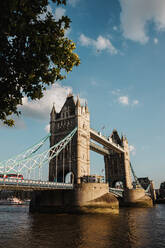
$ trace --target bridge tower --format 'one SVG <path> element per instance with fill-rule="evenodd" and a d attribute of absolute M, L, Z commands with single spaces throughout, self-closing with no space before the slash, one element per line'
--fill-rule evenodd
<path fill-rule="evenodd" d="M 129 148 L 127 138 L 122 136 L 122 138 L 119 137 L 118 132 L 114 129 L 111 135 L 111 137 L 112 141 L 119 145 L 123 147 L 125 152 L 120 154 L 114 151 L 110 150 L 110 155 L 108 155 L 104 156 L 105 166 L 105 172 L 106 182 L 108 182 L 110 186 L 111 187 L 115 187 L 115 185 L 118 181 L 118 183 L 122 183 L 124 188 L 132 189 L 132 181 L 131 176 L 130 165 Z"/>
<path fill-rule="evenodd" d="M 53 106 L 50 116 L 50 130 L 51 134 L 50 139 L 50 147 L 56 144 L 68 134 L 77 126 L 77 131 L 72 140 L 63 151 L 61 151 L 59 155 L 50 161 L 49 168 L 49 181 L 64 181 L 65 177 L 68 172 L 72 172 L 74 176 L 74 183 L 80 183 L 80 178 L 85 175 L 90 175 L 90 116 L 87 104 L 85 106 L 81 106 L 79 98 L 78 97 L 76 103 L 73 96 L 74 95 L 69 94 L 60 112 L 58 114 Z"/>

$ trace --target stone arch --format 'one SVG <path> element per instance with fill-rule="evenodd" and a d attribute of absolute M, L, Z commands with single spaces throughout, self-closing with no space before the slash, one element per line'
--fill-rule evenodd
<path fill-rule="evenodd" d="M 69 172 L 65 175 L 65 183 L 68 183 L 73 184 L 74 182 L 74 177 L 75 177 L 73 172 L 71 171 Z"/>
<path fill-rule="evenodd" d="M 114 181 L 112 187 L 115 188 L 122 188 L 123 190 L 124 186 L 124 182 L 119 180 L 115 180 L 117 181 Z"/>

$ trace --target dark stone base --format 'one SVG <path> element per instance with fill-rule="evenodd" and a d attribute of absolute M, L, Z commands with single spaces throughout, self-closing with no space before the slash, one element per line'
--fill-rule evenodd
<path fill-rule="evenodd" d="M 122 207 L 132 207 L 137 208 L 135 207 L 140 208 L 144 208 L 153 207 L 153 202 L 151 198 L 149 197 L 141 197 L 143 198 L 136 200 L 138 201 L 126 202 L 124 200 L 120 200 L 119 202 L 119 206 Z"/>
<path fill-rule="evenodd" d="M 51 213 L 83 213 L 110 212 L 115 209 L 119 209 L 119 203 L 117 199 L 114 195 L 110 193 L 105 193 L 108 191 L 108 187 L 100 184 L 96 185 L 97 184 L 87 185 L 82 186 L 82 185 L 74 190 L 67 190 L 47 191 L 33 192 L 32 200 L 31 200 L 29 208 L 30 212 Z"/>

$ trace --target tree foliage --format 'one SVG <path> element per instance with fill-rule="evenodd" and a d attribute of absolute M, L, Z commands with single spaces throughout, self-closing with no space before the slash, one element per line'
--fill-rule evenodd
<path fill-rule="evenodd" d="M 73 41 L 65 37 L 65 30 L 70 26 L 70 20 L 67 16 L 63 16 L 60 20 L 55 20 L 54 16 L 48 10 L 48 0 L 1 0 L 0 17 L 0 118 L 6 125 L 14 125 L 13 119 L 9 119 L 9 115 L 14 114 L 19 115 L 18 105 L 22 104 L 22 100 L 25 95 L 31 99 L 40 99 L 43 95 L 43 91 L 46 90 L 46 86 L 53 84 L 55 81 L 64 79 L 64 72 L 70 72 L 75 65 L 79 65 L 80 61 L 78 55 L 74 53 L 75 45 Z M 52 0 L 55 6 L 62 4 L 66 4 L 66 0 Z M 46 18 L 42 18 L 44 14 Z"/>

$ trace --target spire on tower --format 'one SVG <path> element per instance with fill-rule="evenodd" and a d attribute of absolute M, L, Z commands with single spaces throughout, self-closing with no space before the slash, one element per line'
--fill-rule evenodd
<path fill-rule="evenodd" d="M 56 115 L 55 104 L 53 102 L 53 105 L 52 110 L 50 114 L 51 118 L 51 122 L 53 120 L 55 120 Z"/>
<path fill-rule="evenodd" d="M 85 102 L 85 110 L 87 114 L 89 112 L 87 104 L 87 102 Z"/>
<path fill-rule="evenodd" d="M 77 107 L 81 107 L 79 96 L 77 96 L 76 108 Z"/>
<path fill-rule="evenodd" d="M 73 96 L 72 92 L 69 92 L 67 96 L 67 98 L 72 97 L 73 97 Z"/>

